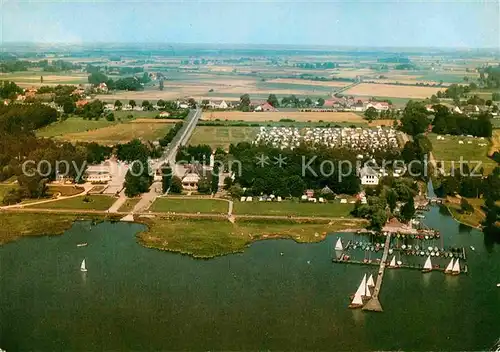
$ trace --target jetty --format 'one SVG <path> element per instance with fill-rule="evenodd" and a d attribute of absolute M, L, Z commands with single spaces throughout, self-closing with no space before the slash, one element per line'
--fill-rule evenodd
<path fill-rule="evenodd" d="M 369 311 L 382 312 L 383 310 L 378 297 L 381 287 L 383 278 L 390 246 L 391 234 L 387 233 L 384 249 L 384 252 L 381 260 L 374 291 L 370 300 L 366 303 L 362 309 L 363 310 Z"/>

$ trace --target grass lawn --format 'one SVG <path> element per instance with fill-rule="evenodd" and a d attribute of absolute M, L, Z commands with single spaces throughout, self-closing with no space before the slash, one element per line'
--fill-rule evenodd
<path fill-rule="evenodd" d="M 118 211 L 121 212 L 128 212 L 132 211 L 135 206 L 140 200 L 140 198 L 130 198 L 132 199 L 127 199 L 125 203 L 120 207 Z"/>
<path fill-rule="evenodd" d="M 118 123 L 117 121 L 108 121 L 102 118 L 97 121 L 93 120 L 85 120 L 80 117 L 71 117 L 63 121 L 59 121 L 51 124 L 41 129 L 37 130 L 36 134 L 40 137 L 59 137 L 65 135 L 69 133 L 80 133 L 98 129 L 112 125 Z"/>
<path fill-rule="evenodd" d="M 471 166 L 475 166 L 476 163 L 472 163 L 472 161 L 480 161 L 487 175 L 489 173 L 495 168 L 496 164 L 493 160 L 487 157 L 487 154 L 490 148 L 490 142 L 488 139 L 484 139 L 456 136 L 444 136 L 445 140 L 437 140 L 437 134 L 429 134 L 429 138 L 433 146 L 433 150 L 432 152 L 437 162 L 442 162 L 446 170 L 449 170 L 451 166 L 451 161 L 455 161 L 455 168 L 459 166 L 460 157 L 462 157 L 464 161 L 469 161 Z M 459 141 L 463 141 L 465 144 L 459 144 Z M 479 146 L 479 144 L 484 144 L 488 144 L 485 146 Z"/>
<path fill-rule="evenodd" d="M 68 133 L 63 135 L 62 138 L 69 141 L 96 142 L 101 144 L 112 145 L 119 143 L 125 143 L 135 138 L 153 141 L 165 136 L 169 130 L 173 127 L 173 123 L 136 123 L 130 122 L 126 123 L 117 124 L 85 132 Z"/>
<path fill-rule="evenodd" d="M 121 118 L 122 120 L 126 119 L 130 114 L 134 118 L 154 118 L 158 115 L 159 115 L 160 111 L 127 111 L 121 110 L 119 111 L 113 111 L 115 118 Z M 124 104 L 128 104 L 128 101 L 124 100 L 121 102 Z M 115 101 L 111 102 L 109 103 L 115 103 L 113 102 Z M 178 120 L 181 121 L 183 120 Z"/>
<path fill-rule="evenodd" d="M 70 196 L 78 194 L 83 192 L 85 188 L 76 186 L 52 185 L 49 185 L 48 188 L 48 195 L 54 195 L 58 193 L 59 193 L 63 196 Z"/>
<path fill-rule="evenodd" d="M 60 200 L 44 203 L 31 205 L 27 205 L 26 207 L 33 208 L 60 209 L 70 209 L 93 210 L 107 210 L 116 200 L 116 198 L 110 196 L 102 195 L 88 195 L 86 196 L 80 196 L 72 198 Z M 88 202 L 84 201 L 84 199 L 88 199 Z"/>
<path fill-rule="evenodd" d="M 157 198 L 150 208 L 149 210 L 156 212 L 167 212 L 190 213 L 228 213 L 228 202 L 223 200 L 211 199 L 199 199 L 193 198 L 193 199 Z"/>
<path fill-rule="evenodd" d="M 484 199 L 472 198 L 467 198 L 467 200 L 474 208 L 474 212 L 470 213 L 463 213 L 461 210 L 460 201 L 458 198 L 448 197 L 445 204 L 454 218 L 458 221 L 467 225 L 474 227 L 479 227 L 484 220 L 486 216 L 484 212 L 481 208 L 484 204 Z"/>
<path fill-rule="evenodd" d="M 207 258 L 242 251 L 253 241 L 271 238 L 288 238 L 300 242 L 317 242 L 323 240 L 328 233 L 345 229 L 361 228 L 367 226 L 367 222 L 355 222 L 351 220 L 343 220 L 331 222 L 303 222 L 281 221 L 277 222 L 271 221 L 247 221 L 239 220 L 232 224 L 226 220 L 186 219 L 156 219 L 146 219 L 142 221 L 148 225 L 148 230 L 143 232 L 138 235 L 140 243 L 147 247 L 169 251 L 178 252 L 200 258 Z"/>
<path fill-rule="evenodd" d="M 349 217 L 350 212 L 354 209 L 354 204 L 341 204 L 338 202 L 333 202 L 324 204 L 314 203 L 302 203 L 290 201 L 276 202 L 243 202 L 235 201 L 233 212 L 236 215 L 275 215 L 288 216 L 335 217 Z"/>
<path fill-rule="evenodd" d="M 188 143 L 192 145 L 205 144 L 209 145 L 214 149 L 219 147 L 227 149 L 230 144 L 236 144 L 243 141 L 252 142 L 258 132 L 259 128 L 257 127 L 235 127 L 213 126 L 197 126 L 194 131 Z"/>

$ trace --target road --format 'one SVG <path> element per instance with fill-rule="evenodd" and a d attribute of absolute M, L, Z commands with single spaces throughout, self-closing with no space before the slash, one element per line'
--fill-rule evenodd
<path fill-rule="evenodd" d="M 157 171 L 166 161 L 170 164 L 175 175 L 175 169 L 176 155 L 179 147 L 185 145 L 189 140 L 199 119 L 200 119 L 202 110 L 199 108 L 195 110 L 191 110 L 189 114 L 184 121 L 183 127 L 178 132 L 171 142 L 165 149 L 163 156 L 151 166 L 155 176 Z M 143 212 L 147 210 L 161 192 L 161 182 L 155 181 L 151 186 L 149 192 L 143 194 L 140 201 L 135 206 L 130 215 Z"/>

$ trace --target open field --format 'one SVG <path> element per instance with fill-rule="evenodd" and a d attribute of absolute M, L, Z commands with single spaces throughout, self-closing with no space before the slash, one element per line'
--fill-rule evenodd
<path fill-rule="evenodd" d="M 472 227 L 479 227 L 486 217 L 484 212 L 481 207 L 484 205 L 484 199 L 472 198 L 467 198 L 467 201 L 473 206 L 474 210 L 472 213 L 463 213 L 461 209 L 460 199 L 453 197 L 447 197 L 445 205 L 456 220 L 464 224 L 468 225 Z"/>
<path fill-rule="evenodd" d="M 87 210 L 99 210 L 103 211 L 108 209 L 116 200 L 116 198 L 110 196 L 100 195 L 88 195 L 84 196 L 80 196 L 67 199 L 57 200 L 52 202 L 48 202 L 39 204 L 27 205 L 25 207 L 33 208 L 52 209 L 64 209 Z"/>
<path fill-rule="evenodd" d="M 189 141 L 189 145 L 194 145 L 205 144 L 210 145 L 213 149 L 220 147 L 226 150 L 230 144 L 236 144 L 240 142 L 252 142 L 258 132 L 258 127 L 245 127 L 231 126 L 227 127 L 221 126 L 197 126 L 194 131 Z"/>
<path fill-rule="evenodd" d="M 214 120 L 218 119 L 222 120 L 249 121 L 279 121 L 282 119 L 291 119 L 300 122 L 314 121 L 335 122 L 348 122 L 367 123 L 360 115 L 350 112 L 302 112 L 296 111 L 288 112 L 251 112 L 229 111 L 223 111 L 219 112 L 213 111 L 215 112 L 204 112 L 202 116 L 202 120 Z"/>
<path fill-rule="evenodd" d="M 83 84 L 88 83 L 88 74 L 67 73 L 69 74 L 64 73 L 56 74 L 48 72 L 38 71 L 25 71 L 27 72 L 0 73 L 0 80 L 10 80 L 16 82 L 19 86 L 24 87 L 39 86 L 46 85 L 69 84 Z M 43 84 L 40 80 L 40 76 L 43 76 Z"/>
<path fill-rule="evenodd" d="M 474 167 L 476 163 L 472 163 L 472 161 L 480 161 L 487 175 L 490 172 L 495 168 L 496 164 L 493 160 L 487 157 L 487 154 L 490 148 L 490 142 L 486 139 L 457 136 L 444 136 L 445 140 L 437 140 L 437 134 L 429 134 L 429 138 L 433 146 L 433 151 L 432 151 L 437 163 L 441 162 L 447 171 L 452 166 L 450 162 L 455 161 L 455 168 L 459 167 L 460 156 L 465 161 L 469 161 L 471 166 Z M 479 146 L 480 143 L 486 143 L 486 146 Z M 465 144 L 459 144 L 459 141 L 463 141 Z"/>
<path fill-rule="evenodd" d="M 103 118 L 97 121 L 93 120 L 85 120 L 80 117 L 72 117 L 62 121 L 58 121 L 36 131 L 37 136 L 42 137 L 53 137 L 62 136 L 71 133 L 80 133 L 98 129 L 111 126 L 120 122 L 114 121 L 108 121 Z"/>
<path fill-rule="evenodd" d="M 62 196 L 70 196 L 78 194 L 83 192 L 85 188 L 71 185 L 66 186 L 62 185 L 57 185 L 51 184 L 53 185 L 48 185 L 48 192 L 47 190 L 48 195 L 54 195 L 59 194 Z"/>
<path fill-rule="evenodd" d="M 384 84 L 378 84 L 362 83 L 347 90 L 344 93 L 349 95 L 364 96 L 396 97 L 397 98 L 411 98 L 422 99 L 427 98 L 441 90 L 441 88 L 408 86 L 403 86 Z"/>
<path fill-rule="evenodd" d="M 133 139 L 152 140 L 156 140 L 166 135 L 167 132 L 172 128 L 173 124 L 168 122 L 166 123 L 134 123 L 130 122 L 128 123 L 117 124 L 102 128 L 85 132 L 68 133 L 61 136 L 62 139 L 71 141 L 94 142 L 107 145 L 113 145 L 119 143 L 125 143 Z"/>
<path fill-rule="evenodd" d="M 236 215 L 278 215 L 289 216 L 334 217 L 349 217 L 351 212 L 354 208 L 354 204 L 341 204 L 337 201 L 325 204 L 313 203 L 302 203 L 290 201 L 276 202 L 238 202 L 238 201 L 234 203 L 233 213 Z"/>
<path fill-rule="evenodd" d="M 211 213 L 228 214 L 228 202 L 224 200 L 212 199 L 200 199 L 192 198 L 194 199 L 185 198 L 187 199 L 167 198 L 157 198 L 150 208 L 149 210 L 156 212 L 166 212 L 189 213 Z"/>
<path fill-rule="evenodd" d="M 250 221 L 238 220 L 233 224 L 226 220 L 187 219 L 166 219 L 144 219 L 143 222 L 148 225 L 148 229 L 138 235 L 140 243 L 147 247 L 186 254 L 199 258 L 208 258 L 242 251 L 254 241 L 272 238 L 288 238 L 300 242 L 318 242 L 324 239 L 327 233 L 348 229 L 364 228 L 368 222 L 348 220 L 340 220 L 329 222 L 309 222 L 281 221 L 262 221 L 254 220 Z"/>
<path fill-rule="evenodd" d="M 299 79 L 277 78 L 278 79 L 274 79 L 266 81 L 266 83 L 283 83 L 299 85 L 319 86 L 328 87 L 344 87 L 352 83 L 348 82 L 336 81 L 318 81 Z"/>

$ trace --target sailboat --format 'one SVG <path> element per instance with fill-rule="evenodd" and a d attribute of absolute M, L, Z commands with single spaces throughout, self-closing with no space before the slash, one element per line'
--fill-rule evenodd
<path fill-rule="evenodd" d="M 459 275 L 460 273 L 460 268 L 459 259 L 457 258 L 454 265 L 453 264 L 452 275 Z"/>
<path fill-rule="evenodd" d="M 445 270 L 445 274 L 451 274 L 453 269 L 454 259 L 452 258 L 447 266 Z"/>
<path fill-rule="evenodd" d="M 396 256 L 394 255 L 389 265 L 390 268 L 395 268 L 396 266 Z"/>
<path fill-rule="evenodd" d="M 432 264 L 430 256 L 428 256 L 426 261 L 424 265 L 424 267 L 422 271 L 423 273 L 427 273 L 431 271 L 432 271 Z"/>
<path fill-rule="evenodd" d="M 335 250 L 343 251 L 341 250 L 343 250 L 343 246 L 342 243 L 341 238 L 338 238 L 338 239 L 335 246 Z"/>
<path fill-rule="evenodd" d="M 366 274 L 365 274 L 356 292 L 352 298 L 351 305 L 350 303 L 349 308 L 359 308 L 363 306 L 363 297 L 365 297 L 366 293 Z"/>
<path fill-rule="evenodd" d="M 86 263 L 85 259 L 84 259 L 81 264 L 80 270 L 83 272 L 87 272 Z"/>
<path fill-rule="evenodd" d="M 374 287 L 375 285 L 373 277 L 373 275 L 370 275 L 367 282 L 367 286 L 370 287 Z"/>

